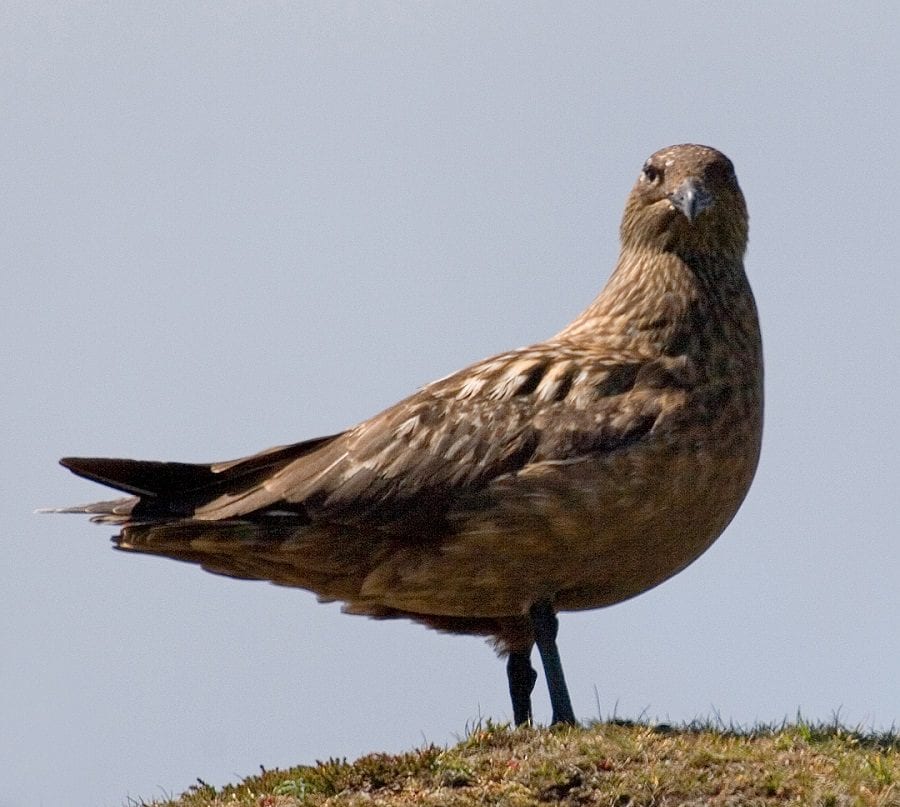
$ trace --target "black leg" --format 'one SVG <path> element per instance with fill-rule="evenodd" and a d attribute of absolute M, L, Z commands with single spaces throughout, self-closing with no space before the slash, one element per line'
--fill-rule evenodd
<path fill-rule="evenodd" d="M 577 724 L 565 681 L 556 641 L 558 622 L 551 603 L 547 601 L 542 601 L 533 605 L 529 612 L 535 639 L 540 654 L 546 677 L 552 706 L 552 723 Z"/>
<path fill-rule="evenodd" d="M 515 722 L 517 726 L 530 723 L 532 719 L 531 701 L 530 697 L 538 675 L 530 664 L 530 651 L 512 651 L 509 656 L 507 664 L 507 672 Z"/>

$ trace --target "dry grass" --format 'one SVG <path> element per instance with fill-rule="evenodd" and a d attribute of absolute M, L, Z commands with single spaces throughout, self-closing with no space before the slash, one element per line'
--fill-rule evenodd
<path fill-rule="evenodd" d="M 202 782 L 176 801 L 140 803 L 149 807 L 287 807 L 331 805 L 509 805 L 515 807 L 550 804 L 635 806 L 642 805 L 900 805 L 900 737 L 895 733 L 865 734 L 836 725 L 815 726 L 805 723 L 740 731 L 703 724 L 677 728 L 614 722 L 576 728 L 514 730 L 488 723 L 473 730 L 465 740 L 450 749 L 430 745 L 402 755 L 371 754 L 352 763 L 337 759 L 287 770 L 266 771 L 218 791 Z"/>

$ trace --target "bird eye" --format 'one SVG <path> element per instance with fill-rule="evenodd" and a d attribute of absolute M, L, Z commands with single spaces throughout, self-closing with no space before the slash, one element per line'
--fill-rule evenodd
<path fill-rule="evenodd" d="M 643 175 L 648 182 L 653 183 L 659 179 L 660 175 L 660 171 L 657 167 L 650 163 L 646 163 L 643 169 Z"/>

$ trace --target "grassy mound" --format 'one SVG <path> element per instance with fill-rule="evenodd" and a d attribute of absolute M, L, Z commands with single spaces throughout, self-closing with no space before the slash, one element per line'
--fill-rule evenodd
<path fill-rule="evenodd" d="M 141 803 L 150 807 L 298 807 L 302 805 L 509 805 L 513 807 L 551 804 L 636 806 L 641 805 L 900 805 L 900 737 L 894 732 L 864 733 L 834 724 L 816 726 L 804 722 L 742 730 L 706 724 L 677 727 L 614 721 L 581 728 L 513 729 L 488 723 L 471 731 L 466 739 L 451 748 L 430 745 L 401 755 L 371 754 L 354 762 L 335 760 L 283 770 L 269 770 L 218 790 L 201 782 L 175 801 Z"/>

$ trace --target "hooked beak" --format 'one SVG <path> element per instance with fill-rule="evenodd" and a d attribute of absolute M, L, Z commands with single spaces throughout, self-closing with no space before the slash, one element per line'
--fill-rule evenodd
<path fill-rule="evenodd" d="M 701 212 L 712 206 L 713 198 L 701 181 L 690 178 L 683 181 L 679 187 L 668 196 L 670 203 L 687 218 L 691 224 Z"/>

